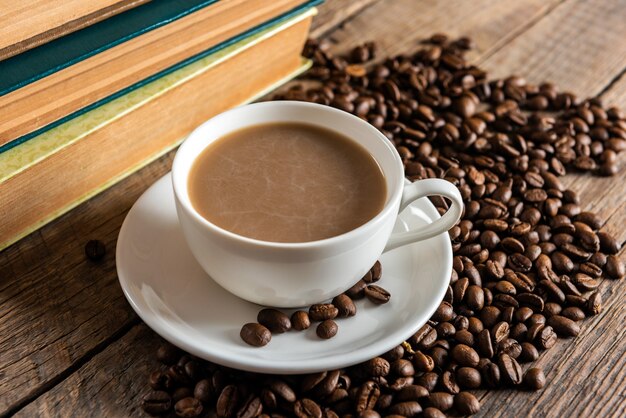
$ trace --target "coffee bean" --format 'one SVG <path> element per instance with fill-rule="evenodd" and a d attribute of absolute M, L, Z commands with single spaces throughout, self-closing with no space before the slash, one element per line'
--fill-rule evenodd
<path fill-rule="evenodd" d="M 404 402 L 400 402 L 392 405 L 389 409 L 389 413 L 401 416 L 406 417 L 416 416 L 422 412 L 422 407 L 418 402 L 414 401 L 408 401 Z"/>
<path fill-rule="evenodd" d="M 539 353 L 535 346 L 530 343 L 526 342 L 521 342 L 521 352 L 517 360 L 524 362 L 531 362 L 537 360 L 539 356 Z"/>
<path fill-rule="evenodd" d="M 519 364 L 516 360 L 512 358 L 508 355 L 503 353 L 498 356 L 498 365 L 501 374 L 506 382 L 515 385 L 519 385 L 522 381 L 522 370 Z"/>
<path fill-rule="evenodd" d="M 259 397 L 251 394 L 247 398 L 241 406 L 236 413 L 237 418 L 253 418 L 259 416 L 263 410 L 263 406 L 261 401 Z"/>
<path fill-rule="evenodd" d="M 376 282 L 380 280 L 382 276 L 382 266 L 380 262 L 381 261 L 376 261 L 376 262 L 370 271 L 371 273 L 371 282 Z"/>
<path fill-rule="evenodd" d="M 323 321 L 336 318 L 339 313 L 339 309 L 332 304 L 328 303 L 326 304 L 315 304 L 310 306 L 308 314 L 311 321 Z"/>
<path fill-rule="evenodd" d="M 544 349 L 548 349 L 552 347 L 556 342 L 557 337 L 552 327 L 550 326 L 543 326 L 539 331 L 537 335 L 534 340 L 540 347 Z"/>
<path fill-rule="evenodd" d="M 563 310 L 561 314 L 566 318 L 568 318 L 571 320 L 576 321 L 580 321 L 584 319 L 585 318 L 585 314 L 583 310 L 578 307 L 572 306 L 564 309 Z"/>
<path fill-rule="evenodd" d="M 170 365 L 175 364 L 179 357 L 180 357 L 181 353 L 180 349 L 169 343 L 165 343 L 160 345 L 157 351 L 156 356 L 158 360 L 162 363 L 166 365 Z"/>
<path fill-rule="evenodd" d="M 271 339 L 271 333 L 269 329 L 262 325 L 257 323 L 246 323 L 242 328 L 240 332 L 240 336 L 243 341 L 250 345 L 258 347 L 264 346 L 268 344 Z"/>
<path fill-rule="evenodd" d="M 427 407 L 427 408 L 423 410 L 422 417 L 425 418 L 445 418 L 446 416 L 443 412 L 436 408 L 432 407 Z"/>
<path fill-rule="evenodd" d="M 478 365 L 479 360 L 479 356 L 474 349 L 464 344 L 457 344 L 451 351 L 451 355 L 455 362 L 462 366 L 475 367 Z"/>
<path fill-rule="evenodd" d="M 594 291 L 589 297 L 586 303 L 586 309 L 587 313 L 591 315 L 595 315 L 599 314 L 602 310 L 602 299 L 600 293 Z"/>
<path fill-rule="evenodd" d="M 554 315 L 548 318 L 547 324 L 553 328 L 559 336 L 570 337 L 576 336 L 580 333 L 580 328 L 578 324 L 574 321 L 570 319 L 560 315 Z"/>
<path fill-rule="evenodd" d="M 85 245 L 84 249 L 86 257 L 91 261 L 95 262 L 99 261 L 103 259 L 106 253 L 106 249 L 105 245 L 102 241 L 98 240 L 89 240 Z"/>
<path fill-rule="evenodd" d="M 360 280 L 357 283 L 347 290 L 346 290 L 345 294 L 349 297 L 354 300 L 361 299 L 366 296 L 364 292 L 367 285 L 366 281 Z M 370 274 L 369 271 L 368 274 Z"/>
<path fill-rule="evenodd" d="M 480 387 L 481 383 L 481 374 L 477 369 L 469 367 L 459 367 L 456 372 L 456 380 L 461 387 L 471 389 L 476 389 Z"/>
<path fill-rule="evenodd" d="M 197 382 L 194 389 L 193 394 L 194 397 L 204 403 L 209 403 L 212 399 L 213 395 L 213 391 L 211 383 L 208 379 L 204 379 Z"/>
<path fill-rule="evenodd" d="M 382 357 L 376 357 L 364 363 L 362 367 L 368 375 L 373 376 L 388 376 L 390 369 L 390 363 Z"/>
<path fill-rule="evenodd" d="M 439 322 L 443 322 L 450 321 L 453 317 L 454 312 L 451 304 L 447 302 L 442 302 L 434 313 L 431 318 L 434 321 Z"/>
<path fill-rule="evenodd" d="M 269 308 L 265 308 L 258 312 L 257 319 L 258 323 L 264 326 L 269 329 L 271 333 L 283 333 L 291 329 L 291 322 L 288 316 L 282 312 L 275 309 Z"/>
<path fill-rule="evenodd" d="M 534 390 L 538 390 L 544 387 L 546 382 L 546 378 L 541 368 L 530 368 L 525 372 L 523 379 L 524 383 L 529 389 Z"/>
<path fill-rule="evenodd" d="M 325 339 L 329 339 L 333 337 L 337 334 L 338 328 L 337 324 L 331 319 L 327 319 L 322 322 L 318 325 L 316 329 L 316 333 L 320 338 Z"/>
<path fill-rule="evenodd" d="M 501 375 L 499 367 L 495 363 L 489 362 L 481 368 L 481 372 L 482 380 L 486 385 L 487 387 L 494 388 L 498 388 L 500 384 L 501 379 Z"/>
<path fill-rule="evenodd" d="M 152 391 L 145 395 L 142 399 L 141 405 L 143 410 L 147 413 L 151 415 L 162 415 L 166 413 L 170 410 L 171 406 L 171 400 L 170 396 L 167 392 L 161 391 Z"/>
<path fill-rule="evenodd" d="M 175 404 L 176 403 L 182 399 L 190 397 L 193 397 L 193 391 L 188 387 L 180 387 L 175 390 L 172 395 L 172 400 Z"/>
<path fill-rule="evenodd" d="M 366 296 L 369 300 L 375 304 L 384 304 L 389 302 L 391 296 L 389 292 L 383 288 L 379 286 L 375 285 L 368 285 L 364 291 Z"/>
<path fill-rule="evenodd" d="M 198 417 L 202 413 L 203 409 L 202 403 L 199 400 L 192 397 L 187 397 L 180 400 L 176 403 L 174 408 L 177 416 L 184 418 L 191 418 Z"/>
<path fill-rule="evenodd" d="M 356 307 L 352 300 L 345 294 L 340 294 L 333 299 L 332 303 L 338 310 L 338 314 L 337 316 L 341 318 L 354 316 L 356 313 Z"/>
<path fill-rule="evenodd" d="M 428 355 L 425 354 L 418 350 L 414 355 L 412 361 L 415 369 L 422 372 L 429 372 L 433 370 L 435 366 L 433 359 Z"/>
<path fill-rule="evenodd" d="M 604 253 L 611 254 L 616 254 L 621 250 L 621 245 L 619 241 L 613 236 L 605 232 L 598 232 L 597 235 L 599 239 L 600 248 Z"/>
<path fill-rule="evenodd" d="M 293 329 L 300 331 L 305 330 L 309 328 L 311 324 L 308 313 L 306 311 L 298 310 L 293 313 L 290 319 Z"/>
<path fill-rule="evenodd" d="M 430 405 L 444 412 L 452 408 L 454 400 L 454 396 L 448 393 L 444 392 L 432 392 L 428 397 L 428 401 Z"/>
<path fill-rule="evenodd" d="M 480 403 L 472 393 L 468 392 L 461 392 L 454 396 L 454 406 L 458 412 L 464 415 L 472 415 L 478 413 L 480 409 Z"/>
<path fill-rule="evenodd" d="M 626 266 L 624 262 L 619 258 L 615 255 L 609 255 L 607 258 L 606 267 L 605 265 L 606 272 L 610 278 L 619 279 L 623 278 L 626 274 Z"/>
<path fill-rule="evenodd" d="M 322 418 L 323 415 L 320 407 L 317 403 L 310 399 L 304 398 L 304 399 L 296 401 L 293 408 L 294 415 L 299 418 Z"/>
<path fill-rule="evenodd" d="M 361 412 L 365 410 L 374 409 L 380 395 L 380 390 L 377 384 L 371 381 L 367 381 L 359 387 L 356 392 L 356 411 Z"/>
<path fill-rule="evenodd" d="M 236 386 L 232 385 L 229 385 L 224 387 L 219 396 L 217 400 L 216 407 L 216 412 L 218 417 L 227 418 L 233 416 L 237 408 L 240 396 L 239 392 Z"/>

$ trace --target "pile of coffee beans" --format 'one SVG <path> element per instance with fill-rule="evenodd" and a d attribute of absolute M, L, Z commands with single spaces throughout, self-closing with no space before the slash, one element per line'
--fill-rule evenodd
<path fill-rule="evenodd" d="M 317 336 L 322 339 L 330 339 L 338 333 L 338 325 L 334 319 L 351 317 L 357 314 L 357 310 L 354 300 L 366 298 L 376 305 L 386 304 L 390 299 L 392 295 L 379 285 L 373 284 L 382 278 L 382 265 L 378 260 L 359 281 L 344 293 L 337 296 L 329 303 L 322 303 L 311 305 L 307 311 L 299 310 L 292 313 L 291 317 L 279 310 L 272 308 L 264 308 L 257 314 L 257 322 L 244 324 L 240 332 L 240 336 L 243 341 L 251 346 L 262 347 L 269 343 L 273 334 L 281 334 L 290 330 L 303 331 L 309 328 L 312 322 L 319 322 L 316 329 Z"/>
<path fill-rule="evenodd" d="M 379 357 L 353 367 L 303 376 L 270 376 L 238 371 L 195 359 L 166 344 L 156 354 L 163 365 L 149 377 L 152 390 L 143 400 L 143 410 L 154 415 L 175 412 L 178 416 L 194 417 L 213 409 L 219 417 L 414 417 L 441 417 L 448 413 L 468 415 L 478 412 L 481 404 L 469 390 L 487 388 L 516 387 L 539 390 L 547 383 L 543 371 L 535 366 L 524 371 L 521 364 L 533 362 L 560 337 L 575 337 L 580 331 L 580 321 L 603 310 L 599 287 L 602 278 L 622 279 L 626 273 L 624 262 L 616 256 L 622 244 L 601 229 L 603 221 L 596 214 L 582 211 L 577 193 L 566 189 L 558 178 L 570 170 L 612 175 L 618 171 L 617 154 L 626 148 L 626 121 L 622 112 L 615 108 L 605 109 L 598 99 L 582 100 L 547 83 L 533 86 L 517 75 L 501 80 L 489 80 L 485 71 L 467 63 L 463 55 L 473 44 L 467 37 L 452 41 L 437 33 L 414 55 L 403 55 L 369 66 L 362 64 L 377 54 L 376 45 L 369 43 L 354 49 L 347 58 L 333 57 L 325 45 L 310 41 L 305 52 L 316 64 L 306 75 L 316 84 L 311 87 L 296 86 L 278 99 L 303 100 L 334 106 L 369 121 L 394 143 L 404 162 L 407 177 L 412 180 L 433 177 L 445 178 L 458 187 L 466 204 L 463 218 L 450 232 L 454 255 L 452 275 L 446 296 L 429 322 L 407 341 Z M 433 203 L 443 213 L 447 208 L 446 200 L 434 198 Z"/>

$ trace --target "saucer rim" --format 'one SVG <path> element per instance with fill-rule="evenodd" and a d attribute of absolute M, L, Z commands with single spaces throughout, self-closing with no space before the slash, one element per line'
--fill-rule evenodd
<path fill-rule="evenodd" d="M 418 331 L 429 319 L 443 300 L 452 268 L 453 251 L 447 232 L 428 239 L 440 241 L 444 253 L 443 258 L 450 261 L 443 266 L 443 282 L 428 305 L 419 316 L 426 319 L 413 322 L 390 336 L 386 336 L 372 344 L 358 349 L 355 357 L 353 351 L 327 357 L 322 357 L 304 362 L 300 360 L 275 360 L 269 363 L 267 358 L 263 359 L 233 354 L 222 349 L 212 350 L 210 346 L 202 346 L 193 343 L 193 337 L 184 337 L 185 332 L 172 326 L 170 322 L 164 321 L 155 311 L 145 310 L 138 302 L 142 295 L 138 295 L 135 301 L 135 293 L 130 289 L 131 279 L 121 271 L 118 261 L 125 258 L 121 253 L 126 238 L 130 215 L 145 195 L 160 182 L 165 182 L 168 177 L 171 183 L 171 172 L 168 172 L 147 188 L 132 206 L 125 218 L 119 232 L 116 247 L 116 269 L 119 282 L 125 297 L 133 309 L 146 325 L 164 339 L 193 355 L 220 365 L 246 371 L 273 374 L 296 374 L 311 373 L 348 367 L 378 356 L 392 349 Z M 433 204 L 426 198 L 420 198 L 409 206 L 419 204 L 432 224 L 440 216 Z"/>

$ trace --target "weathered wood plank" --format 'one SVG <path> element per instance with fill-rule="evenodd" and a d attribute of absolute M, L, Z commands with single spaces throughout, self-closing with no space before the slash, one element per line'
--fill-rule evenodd
<path fill-rule="evenodd" d="M 468 36 L 476 40 L 477 48 L 470 57 L 475 60 L 496 50 L 544 15 L 562 0 L 543 1 L 539 0 L 529 0 L 512 2 L 504 0 L 477 0 L 469 2 L 461 0 L 449 0 L 444 2 L 428 1 L 417 2 L 413 0 L 387 0 L 366 9 L 347 23 L 328 36 L 335 44 L 332 51 L 343 54 L 364 41 L 375 40 L 380 44 L 380 58 L 401 53 L 410 53 L 419 47 L 418 41 L 437 32 L 444 32 L 453 37 Z"/>
<path fill-rule="evenodd" d="M 37 395 L 75 363 L 129 324 L 138 320 L 122 294 L 115 272 L 114 250 L 118 232 L 126 213 L 132 204 L 147 187 L 170 168 L 172 155 L 168 155 L 111 189 L 97 196 L 63 217 L 0 253 L 0 396 L 0 415 Z M 108 250 L 105 260 L 95 265 L 85 259 L 83 246 L 90 237 L 104 240 Z"/>
<path fill-rule="evenodd" d="M 156 348 L 162 340 L 142 323 L 133 328 L 125 335 L 113 343 L 65 380 L 17 413 L 15 417 L 82 416 L 102 417 L 145 416 L 139 408 L 141 396 L 148 391 L 147 377 L 151 371 L 157 368 L 155 357 Z"/>
<path fill-rule="evenodd" d="M 626 0 L 609 1 L 597 0 L 583 1 L 569 0 L 562 3 L 530 29 L 511 41 L 506 47 L 489 57 L 481 63 L 496 77 L 508 76 L 513 72 L 522 74 L 531 82 L 553 81 L 563 89 L 572 91 L 582 95 L 597 95 L 617 75 L 623 70 L 626 59 Z"/>
<path fill-rule="evenodd" d="M 381 0 L 326 0 L 322 6 L 318 7 L 319 13 L 314 19 L 311 30 L 311 36 L 315 38 L 321 37 L 335 28 L 345 21 L 360 13 L 364 9 Z"/>

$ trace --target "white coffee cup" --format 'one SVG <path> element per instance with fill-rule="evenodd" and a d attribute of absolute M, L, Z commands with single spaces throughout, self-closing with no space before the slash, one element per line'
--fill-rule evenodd
<path fill-rule="evenodd" d="M 299 307 L 326 300 L 348 289 L 367 272 L 383 252 L 441 234 L 451 228 L 461 216 L 463 205 L 460 193 L 454 185 L 442 179 L 427 179 L 405 184 L 403 164 L 392 143 L 374 127 L 349 113 L 330 107 L 304 102 L 276 101 L 250 104 L 227 111 L 211 119 L 195 129 L 179 148 L 173 163 L 172 178 L 178 216 L 183 233 L 192 252 L 199 263 L 212 279 L 234 295 L 262 305 L 278 307 Z M 245 127 L 272 122 L 301 122 L 329 128 L 354 140 L 367 149 L 380 165 L 387 183 L 387 193 L 385 207 L 372 219 L 358 228 L 334 237 L 317 241 L 298 243 L 277 243 L 248 238 L 223 229 L 206 220 L 192 206 L 188 192 L 188 177 L 194 160 L 212 142 L 232 132 Z M 451 200 L 451 207 L 440 219 L 418 230 L 392 234 L 392 230 L 400 211 L 415 200 L 430 195 L 441 195 Z"/>

